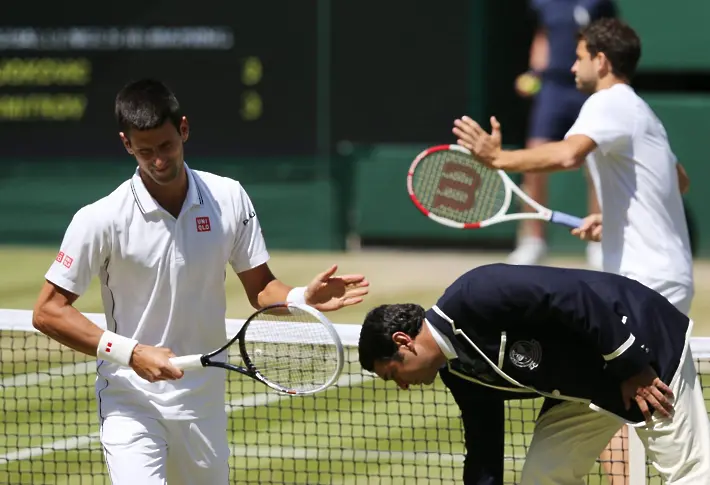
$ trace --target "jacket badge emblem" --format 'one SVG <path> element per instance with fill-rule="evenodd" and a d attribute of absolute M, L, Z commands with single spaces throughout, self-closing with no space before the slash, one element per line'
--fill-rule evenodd
<path fill-rule="evenodd" d="M 540 365 L 542 356 L 542 349 L 540 343 L 534 339 L 527 341 L 516 341 L 511 346 L 509 354 L 509 358 L 514 365 L 520 368 L 528 368 L 532 371 Z"/>

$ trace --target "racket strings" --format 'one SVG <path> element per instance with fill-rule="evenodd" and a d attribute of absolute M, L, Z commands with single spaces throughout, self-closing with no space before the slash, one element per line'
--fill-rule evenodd
<path fill-rule="evenodd" d="M 272 313 L 266 312 L 261 314 L 248 325 L 244 338 L 247 353 L 252 363 L 265 379 L 284 387 L 304 391 L 318 389 L 327 383 L 338 370 L 338 350 L 328 329 L 319 319 L 307 312 L 294 308 L 278 309 Z"/>
<path fill-rule="evenodd" d="M 479 220 L 484 220 L 489 218 L 498 213 L 498 212 L 503 206 L 505 199 L 505 189 L 502 178 L 496 173 L 491 170 L 486 170 L 486 176 L 482 178 L 484 184 L 481 189 L 481 193 L 486 195 L 481 202 L 481 214 L 483 217 Z"/>
<path fill-rule="evenodd" d="M 505 201 L 505 186 L 498 173 L 475 161 L 471 156 L 457 152 L 443 150 L 431 153 L 419 163 L 413 175 L 412 183 L 415 196 L 426 209 L 435 215 L 458 222 L 476 222 L 489 219 L 503 208 Z"/>

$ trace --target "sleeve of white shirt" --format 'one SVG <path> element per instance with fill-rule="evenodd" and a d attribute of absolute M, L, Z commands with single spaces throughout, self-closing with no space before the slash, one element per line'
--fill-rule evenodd
<path fill-rule="evenodd" d="M 632 110 L 625 109 L 617 103 L 611 93 L 607 93 L 602 91 L 590 96 L 581 108 L 578 118 L 568 132 L 565 138 L 575 135 L 584 135 L 592 139 L 603 154 L 607 155 L 611 152 L 622 150 L 630 144 L 634 129 L 634 118 Z"/>
<path fill-rule="evenodd" d="M 106 218 L 98 215 L 96 209 L 90 205 L 81 209 L 75 214 L 66 231 L 58 253 L 54 261 L 45 275 L 45 279 L 66 290 L 76 295 L 82 295 L 87 289 L 91 281 L 99 272 L 101 268 L 106 262 L 110 253 L 110 239 Z"/>
<path fill-rule="evenodd" d="M 248 195 L 239 183 L 234 195 L 236 200 L 234 201 L 237 220 L 237 233 L 234 245 L 231 253 L 229 262 L 235 272 L 238 273 L 251 269 L 264 263 L 269 260 L 269 256 L 263 236 L 261 227 L 253 205 Z"/>

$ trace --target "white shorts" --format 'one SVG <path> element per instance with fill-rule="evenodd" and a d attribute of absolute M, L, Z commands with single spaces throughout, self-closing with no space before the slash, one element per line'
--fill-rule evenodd
<path fill-rule="evenodd" d="M 100 435 L 107 467 L 113 485 L 213 485 L 227 485 L 229 481 L 229 448 L 227 442 L 227 413 L 217 413 L 217 416 L 196 420 L 164 420 L 118 416 L 109 416 L 102 421 Z"/>
<path fill-rule="evenodd" d="M 621 419 L 609 414 L 592 410 L 585 403 L 565 402 L 553 407 L 538 419 L 523 469 L 521 485 L 583 485 L 585 475 L 590 472 L 596 459 L 623 423 Z M 698 376 L 688 346 L 683 362 L 670 384 L 675 397 L 673 418 L 669 420 L 656 419 L 649 425 L 635 426 L 635 430 L 644 446 L 648 457 L 667 485 L 710 485 L 710 422 Z"/>

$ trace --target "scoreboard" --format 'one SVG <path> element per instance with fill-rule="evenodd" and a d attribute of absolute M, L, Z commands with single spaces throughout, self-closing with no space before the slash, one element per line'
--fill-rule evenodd
<path fill-rule="evenodd" d="M 334 152 L 340 141 L 368 145 L 388 143 L 426 145 L 452 142 L 451 127 L 454 119 L 466 114 L 485 120 L 495 113 L 506 127 L 506 139 L 509 144 L 526 121 L 512 87 L 515 76 L 527 67 L 527 44 L 533 33 L 517 0 L 414 2 L 407 0 L 282 0 L 262 1 L 186 0 L 126 0 L 112 3 L 77 0 L 68 3 L 27 1 L 14 3 L 0 18 L 0 157 L 56 157 L 91 158 L 123 155 L 113 114 L 114 96 L 130 80 L 151 76 L 161 80 L 174 90 L 192 127 L 187 156 L 233 157 L 238 156 L 311 156 Z M 508 11 L 520 8 L 521 16 L 509 16 Z"/>
<path fill-rule="evenodd" d="M 70 2 L 13 2 L 0 19 L 0 157 L 62 157 L 89 158 L 119 155 L 123 153 L 113 112 L 115 95 L 129 81 L 150 76 L 162 80 L 175 92 L 193 131 L 188 150 L 191 156 L 234 156 L 303 155 L 315 153 L 317 142 L 317 18 L 315 1 L 231 2 L 216 0 L 124 0 L 112 3 L 77 0 Z"/>

